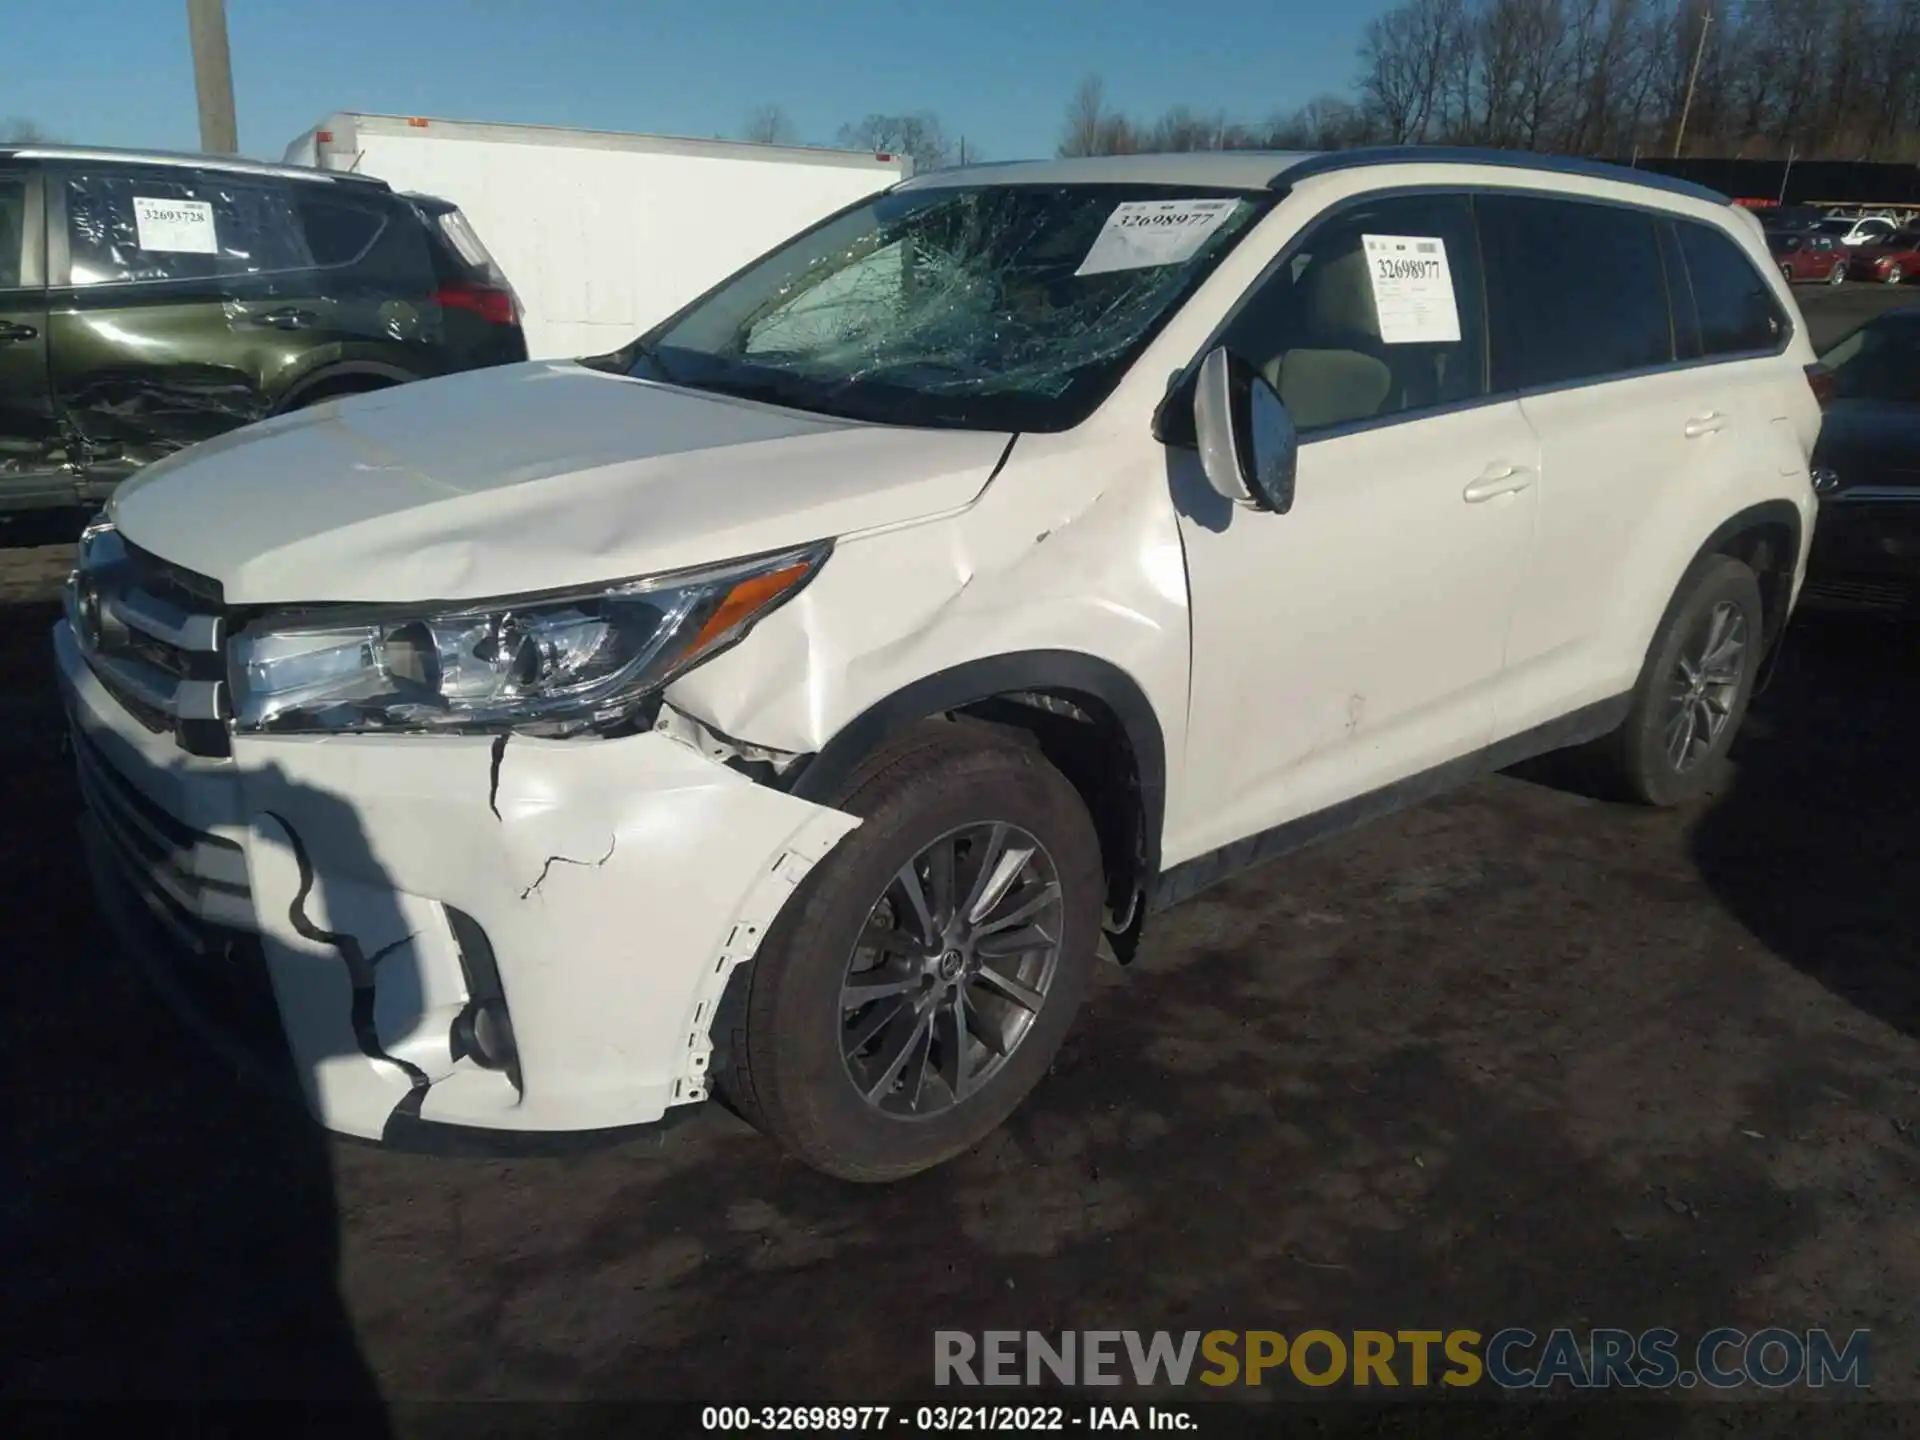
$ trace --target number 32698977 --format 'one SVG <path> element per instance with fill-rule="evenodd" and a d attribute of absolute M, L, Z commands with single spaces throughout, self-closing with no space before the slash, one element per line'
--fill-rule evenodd
<path fill-rule="evenodd" d="M 1436 260 L 1421 260 L 1380 257 L 1375 259 L 1379 278 L 1384 280 L 1405 279 L 1436 279 L 1440 273 L 1440 262 Z"/>

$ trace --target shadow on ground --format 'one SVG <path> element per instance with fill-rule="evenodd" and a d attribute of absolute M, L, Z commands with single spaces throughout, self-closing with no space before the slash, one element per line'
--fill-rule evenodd
<path fill-rule="evenodd" d="M 1779 676 L 1735 748 L 1736 783 L 1694 831 L 1693 852 L 1702 876 L 1729 911 L 1769 949 L 1854 1006 L 1911 1036 L 1920 1035 L 1920 628 L 1864 617 L 1810 614 L 1797 619 Z"/>
<path fill-rule="evenodd" d="M 0 772 L 7 776 L 0 822 L 0 934 L 6 935 L 0 1064 L 5 1069 L 8 1262 L 0 1283 L 5 1378 L 0 1387 L 11 1399 L 162 1399 L 290 1397 L 371 1405 L 379 1399 L 337 1289 L 339 1232 L 329 1143 L 284 1102 L 254 1096 L 167 1016 L 107 942 L 96 917 L 81 858 L 71 757 L 65 751 L 48 635 L 58 607 L 44 598 L 0 605 Z M 378 1412 L 359 1418 L 356 1433 L 379 1433 Z"/>

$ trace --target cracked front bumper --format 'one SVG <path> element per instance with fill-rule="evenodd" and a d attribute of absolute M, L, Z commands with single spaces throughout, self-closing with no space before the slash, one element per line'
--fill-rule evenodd
<path fill-rule="evenodd" d="M 55 649 L 87 802 L 100 899 L 127 944 L 151 935 L 174 943 L 147 947 L 150 966 L 201 947 L 230 978 L 256 984 L 262 967 L 294 1073 L 315 1116 L 331 1130 L 374 1140 L 431 1125 L 492 1132 L 589 1132 L 653 1124 L 675 1106 L 705 1099 L 711 1018 L 732 968 L 746 960 L 800 878 L 858 821 L 755 783 L 664 734 L 563 741 L 456 736 L 234 736 L 230 759 L 195 758 L 133 717 L 93 676 L 64 621 L 55 628 Z M 517 1048 L 517 1069 L 486 1069 L 454 1039 L 455 1022 L 476 996 L 471 948 L 477 930 L 490 951 Z"/>

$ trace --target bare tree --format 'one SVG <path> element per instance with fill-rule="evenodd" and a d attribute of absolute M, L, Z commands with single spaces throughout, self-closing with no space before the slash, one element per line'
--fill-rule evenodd
<path fill-rule="evenodd" d="M 741 138 L 749 142 L 773 145 L 794 145 L 800 142 L 797 128 L 784 108 L 777 104 L 768 104 L 757 108 L 750 113 L 743 128 Z"/>
<path fill-rule="evenodd" d="M 24 145 L 29 144 L 50 143 L 56 138 L 35 122 L 25 117 L 9 116 L 0 118 L 0 143 Z"/>
<path fill-rule="evenodd" d="M 1361 74 L 1358 86 L 1363 107 L 1369 111 L 1372 125 L 1387 143 L 1421 143 L 1441 121 L 1447 74 L 1463 62 L 1467 47 L 1467 20 L 1462 0 L 1415 0 L 1373 19 L 1367 26 L 1360 50 Z"/>
<path fill-rule="evenodd" d="M 1063 133 L 1057 152 L 1064 157 L 1103 155 L 1130 153 L 1141 148 L 1140 139 L 1130 121 L 1122 114 L 1107 107 L 1103 80 L 1097 75 L 1089 75 L 1081 83 L 1068 105 Z"/>
<path fill-rule="evenodd" d="M 916 172 L 942 169 L 953 162 L 955 149 L 937 117 L 926 112 L 904 115 L 870 114 L 859 122 L 843 125 L 838 132 L 838 143 L 848 148 L 869 150 L 876 153 L 903 154 L 911 157 Z M 977 158 L 977 152 L 970 152 L 970 158 Z"/>

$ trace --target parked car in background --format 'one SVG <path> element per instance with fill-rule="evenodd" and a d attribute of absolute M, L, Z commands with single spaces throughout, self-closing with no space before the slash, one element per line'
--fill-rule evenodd
<path fill-rule="evenodd" d="M 1814 229 L 1827 217 L 1819 210 L 1804 206 L 1777 206 L 1754 211 L 1767 231 L 1794 232 Z"/>
<path fill-rule="evenodd" d="M 136 468 L 184 447 L 274 414 L 422 378 L 527 358 L 513 290 L 457 208 L 442 200 L 396 194 L 382 181 L 205 156 L 36 146 L 0 148 L 0 510 L 99 501 Z"/>
<path fill-rule="evenodd" d="M 1840 285 L 1847 277 L 1848 252 L 1834 237 L 1815 231 L 1767 232 L 1767 245 L 1776 267 L 1790 283 L 1819 282 Z"/>
<path fill-rule="evenodd" d="M 479 372 L 282 418 L 143 472 L 87 533 L 55 639 L 102 908 L 167 989 L 266 991 L 311 1107 L 328 1128 L 399 1147 L 604 1139 L 718 1094 L 807 1163 L 841 1178 L 893 1180 L 959 1154 L 1004 1120 L 1055 1061 L 1103 943 L 1130 957 L 1148 917 L 1249 865 L 1546 751 L 1581 744 L 1629 797 L 1674 806 L 1709 789 L 1795 602 L 1815 510 L 1807 464 L 1821 420 L 1810 344 L 1753 219 L 1713 192 L 1643 172 L 1537 155 L 1411 147 L 1302 156 L 1239 151 L 961 167 L 917 177 L 812 226 L 607 356 Z"/>
<path fill-rule="evenodd" d="M 1849 258 L 1848 271 L 1853 279 L 1898 285 L 1920 277 L 1920 228 L 1895 232 L 1884 240 L 1854 248 Z"/>
<path fill-rule="evenodd" d="M 1884 240 L 1898 229 L 1898 223 L 1888 216 L 1833 217 L 1822 221 L 1809 233 L 1830 237 L 1843 246 L 1849 247 L 1878 243 Z"/>
<path fill-rule="evenodd" d="M 400 189 L 430 191 L 462 206 L 512 277 L 524 303 L 529 352 L 536 360 L 599 354 L 622 345 L 781 240 L 902 178 L 912 167 L 906 156 L 808 147 L 358 113 L 335 113 L 287 146 L 285 161 L 342 173 L 378 176 Z"/>
<path fill-rule="evenodd" d="M 1815 478 L 1821 509 L 1809 566 L 1808 597 L 1820 603 L 1914 612 L 1920 599 L 1920 306 L 1885 312 L 1838 340 L 1821 358 L 1830 373 L 1832 394 L 1815 453 Z"/>

